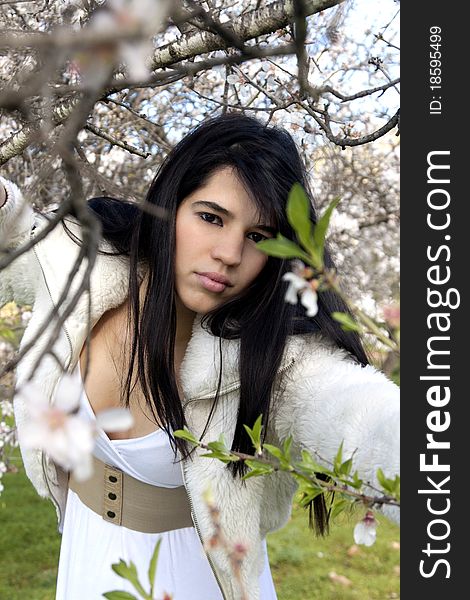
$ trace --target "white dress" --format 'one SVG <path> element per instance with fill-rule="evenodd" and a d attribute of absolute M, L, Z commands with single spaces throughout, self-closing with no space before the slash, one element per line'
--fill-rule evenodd
<path fill-rule="evenodd" d="M 110 566 L 121 559 L 135 563 L 141 584 L 149 592 L 148 566 L 157 541 L 162 538 L 156 572 L 154 598 L 160 600 L 167 594 L 174 600 L 222 600 L 222 596 L 194 526 L 157 534 L 138 532 L 106 521 L 100 516 L 83 504 L 76 493 L 69 489 L 63 529 L 58 570 L 56 600 L 96 600 L 104 598 L 102 593 L 117 590 L 127 591 L 139 597 L 131 583 L 115 574 Z M 183 485 L 180 465 L 176 462 L 165 431 L 161 429 L 142 437 L 122 440 L 110 440 L 103 430 L 99 429 L 93 453 L 98 458 L 147 483 L 168 488 L 174 488 Z M 260 578 L 261 600 L 276 600 L 276 594 L 270 571 L 265 544 L 265 566 Z M 97 419 L 83 390 L 80 401 L 80 413 L 84 418 Z M 79 367 L 75 372 L 83 389 Z"/>

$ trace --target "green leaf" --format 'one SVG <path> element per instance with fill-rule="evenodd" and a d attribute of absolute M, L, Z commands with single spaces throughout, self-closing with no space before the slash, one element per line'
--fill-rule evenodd
<path fill-rule="evenodd" d="M 157 542 L 149 565 L 148 576 L 150 583 L 150 595 L 153 599 L 154 586 L 156 571 L 159 552 L 160 546 L 162 541 L 161 537 Z"/>
<path fill-rule="evenodd" d="M 228 453 L 228 450 L 226 446 L 224 441 L 220 441 L 208 442 L 207 447 L 217 453 L 223 454 L 224 455 Z"/>
<path fill-rule="evenodd" d="M 211 458 L 219 460 L 225 464 L 227 464 L 231 462 L 235 462 L 240 460 L 240 458 L 235 455 L 231 454 L 225 454 L 214 452 L 210 453 L 206 453 L 199 456 L 204 457 Z"/>
<path fill-rule="evenodd" d="M 253 469 L 262 469 L 267 468 L 272 469 L 272 466 L 268 464 L 255 459 L 246 459 L 245 462 L 246 465 Z"/>
<path fill-rule="evenodd" d="M 274 456 L 281 461 L 282 460 L 284 459 L 284 454 L 280 449 L 275 446 L 268 444 L 264 444 L 262 449 L 266 449 L 270 454 Z"/>
<path fill-rule="evenodd" d="M 351 316 L 346 313 L 342 312 L 332 312 L 331 314 L 333 318 L 337 321 L 342 325 L 342 329 L 346 331 L 356 331 L 360 333 L 362 332 L 361 327 L 353 320 Z"/>
<path fill-rule="evenodd" d="M 259 444 L 260 441 L 262 426 L 262 414 L 260 414 L 256 420 L 254 425 L 253 428 L 253 435 Z"/>
<path fill-rule="evenodd" d="M 323 254 L 326 234 L 332 213 L 335 208 L 341 199 L 338 197 L 333 200 L 328 207 L 322 216 L 317 222 L 314 228 L 313 237 L 314 246 L 318 250 L 321 261 L 323 264 Z"/>
<path fill-rule="evenodd" d="M 394 481 L 394 489 L 398 490 L 399 493 L 400 489 L 401 479 L 399 475 L 396 475 Z"/>
<path fill-rule="evenodd" d="M 400 476 L 396 475 L 394 479 L 390 479 L 385 476 L 381 468 L 379 468 L 376 473 L 378 481 L 384 490 L 391 495 L 396 497 L 398 500 L 400 497 Z"/>
<path fill-rule="evenodd" d="M 254 424 L 253 429 L 246 425 L 244 427 L 248 434 L 256 451 L 259 455 L 261 452 L 261 441 L 262 419 L 262 415 L 259 415 Z"/>
<path fill-rule="evenodd" d="M 184 430 L 177 430 L 173 432 L 173 435 L 178 438 L 183 439 L 195 445 L 199 445 L 199 440 L 186 428 L 182 429 Z"/>
<path fill-rule="evenodd" d="M 350 472 L 353 464 L 352 458 L 350 458 L 341 464 L 341 473 L 344 475 L 349 475 Z"/>
<path fill-rule="evenodd" d="M 334 469 L 335 473 L 340 473 L 342 462 L 343 446 L 343 442 L 341 442 L 340 446 L 334 459 Z"/>
<path fill-rule="evenodd" d="M 102 594 L 103 596 L 109 600 L 138 600 L 135 596 L 127 592 L 123 591 L 110 591 L 112 592 L 107 592 Z"/>
<path fill-rule="evenodd" d="M 264 240 L 257 243 L 256 247 L 271 256 L 279 258 L 300 258 L 305 262 L 309 262 L 309 255 L 304 252 L 299 246 L 281 234 L 278 234 L 276 238 Z"/>
<path fill-rule="evenodd" d="M 350 501 L 343 499 L 339 499 L 335 501 L 331 510 L 331 511 L 330 517 L 332 521 L 335 518 L 349 506 L 350 502 Z"/>
<path fill-rule="evenodd" d="M 121 577 L 126 579 L 131 582 L 137 591 L 145 598 L 147 595 L 145 591 L 139 581 L 137 571 L 135 564 L 131 560 L 128 566 L 121 558 L 119 563 L 112 564 L 111 566 L 114 572 L 118 574 Z"/>
<path fill-rule="evenodd" d="M 321 473 L 325 473 L 329 475 L 333 475 L 332 471 L 316 462 L 308 451 L 304 449 L 301 453 L 302 461 L 298 465 L 299 470 L 304 470 L 311 474 L 316 472 Z"/>
<path fill-rule="evenodd" d="M 320 488 L 311 486 L 312 487 L 307 487 L 302 487 L 302 494 L 298 501 L 300 505 L 304 508 L 308 506 L 314 499 L 325 492 Z"/>
<path fill-rule="evenodd" d="M 124 560 L 120 559 L 119 563 L 116 563 L 112 564 L 112 568 L 114 572 L 120 576 L 120 577 L 127 578 L 128 567 Z"/>
<path fill-rule="evenodd" d="M 401 490 L 400 477 L 398 476 L 397 475 L 394 482 L 395 484 L 393 490 L 393 494 L 398 501 L 400 501 Z"/>
<path fill-rule="evenodd" d="M 225 439 L 224 434 L 222 433 L 217 441 L 214 441 L 207 444 L 208 447 L 213 450 L 217 452 L 219 452 L 223 454 L 228 454 L 229 452 Z"/>
<path fill-rule="evenodd" d="M 1 328 L 0 331 L 0 337 L 4 339 L 6 341 L 12 343 L 16 342 L 16 337 L 17 337 L 13 331 L 11 329 L 7 328 Z"/>
<path fill-rule="evenodd" d="M 291 436 L 289 436 L 284 442 L 283 447 L 283 451 L 286 458 L 289 462 L 291 459 L 291 451 L 292 441 L 293 441 Z"/>
<path fill-rule="evenodd" d="M 387 483 L 388 481 L 383 472 L 381 468 L 378 468 L 376 473 L 377 477 L 377 479 L 382 487 L 387 488 Z"/>
<path fill-rule="evenodd" d="M 245 475 L 244 475 L 242 479 L 247 479 L 251 477 L 264 475 L 272 473 L 274 470 L 274 466 L 259 461 L 255 459 L 246 459 L 245 463 L 251 470 Z"/>
<path fill-rule="evenodd" d="M 292 187 L 289 194 L 286 210 L 288 221 L 296 233 L 299 241 L 306 250 L 311 253 L 315 253 L 315 248 L 313 244 L 312 231 L 313 230 L 310 215 L 310 201 L 303 187 L 297 181 Z"/>
<path fill-rule="evenodd" d="M 245 480 L 252 477 L 266 475 L 272 473 L 275 469 L 270 465 L 263 464 L 256 461 L 248 460 L 245 461 L 251 469 L 247 474 L 241 478 Z M 251 466 L 255 464 L 260 465 L 255 467 Z"/>
<path fill-rule="evenodd" d="M 207 443 L 207 447 L 211 452 L 200 455 L 203 457 L 214 458 L 226 463 L 241 460 L 236 455 L 232 454 L 229 448 L 227 447 L 225 439 L 224 434 L 219 435 L 219 440 Z"/>
<path fill-rule="evenodd" d="M 363 485 L 363 481 L 359 476 L 357 471 L 355 471 L 352 476 L 352 478 L 350 481 L 349 485 L 356 489 L 360 489 Z"/>

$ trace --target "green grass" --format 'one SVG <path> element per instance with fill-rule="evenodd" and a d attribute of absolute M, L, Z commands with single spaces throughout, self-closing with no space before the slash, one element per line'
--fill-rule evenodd
<path fill-rule="evenodd" d="M 399 577 L 396 571 L 399 561 L 399 551 L 392 545 L 399 540 L 399 528 L 380 516 L 377 541 L 371 548 L 361 547 L 354 556 L 348 556 L 348 550 L 353 544 L 352 532 L 357 519 L 344 517 L 333 526 L 330 536 L 324 539 L 315 538 L 307 527 L 307 516 L 301 509 L 295 508 L 290 522 L 284 529 L 269 536 L 268 541 L 270 561 L 279 600 L 385 600 L 399 597 Z M 60 542 L 60 536 L 57 531 L 55 511 L 51 503 L 39 497 L 22 470 L 16 474 L 7 473 L 3 477 L 5 489 L 0 498 L 0 600 L 54 600 L 56 576 Z M 349 579 L 352 583 L 348 586 L 332 582 L 329 575 L 332 571 Z"/>
<path fill-rule="evenodd" d="M 353 529 L 359 518 L 341 515 L 332 526 L 330 535 L 324 538 L 317 538 L 307 528 L 307 516 L 303 509 L 294 508 L 293 515 L 286 528 L 268 536 L 268 548 L 271 568 L 279 600 L 385 600 L 399 597 L 399 548 L 399 528 L 384 517 L 378 516 L 377 541 L 372 547 L 354 546 Z M 351 583 L 346 586 L 331 580 L 329 574 L 333 572 L 347 578 Z M 356 552 L 350 556 L 347 552 L 351 549 Z"/>
<path fill-rule="evenodd" d="M 50 502 L 39 497 L 21 468 L 18 474 L 8 473 L 2 477 L 5 489 L 0 498 L 0 600 L 53 600 L 55 595 L 55 584 L 60 543 L 60 536 L 57 531 L 55 510 Z"/>

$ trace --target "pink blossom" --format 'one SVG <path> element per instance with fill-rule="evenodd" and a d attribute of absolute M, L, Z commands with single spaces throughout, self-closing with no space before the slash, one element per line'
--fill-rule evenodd
<path fill-rule="evenodd" d="M 382 308 L 383 315 L 385 320 L 391 327 L 395 329 L 400 327 L 400 306 L 395 304 L 387 305 Z"/>

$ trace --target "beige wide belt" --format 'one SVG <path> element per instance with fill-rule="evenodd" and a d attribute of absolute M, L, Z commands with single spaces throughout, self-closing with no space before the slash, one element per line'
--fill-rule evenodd
<path fill-rule="evenodd" d="M 71 473 L 68 486 L 76 493 L 84 504 L 107 521 L 137 531 L 149 533 L 158 533 L 193 526 L 190 507 L 186 491 L 184 486 L 176 488 L 165 488 L 152 485 L 142 482 L 116 468 L 105 463 L 93 456 L 94 471 L 91 478 L 83 482 L 78 482 Z"/>

